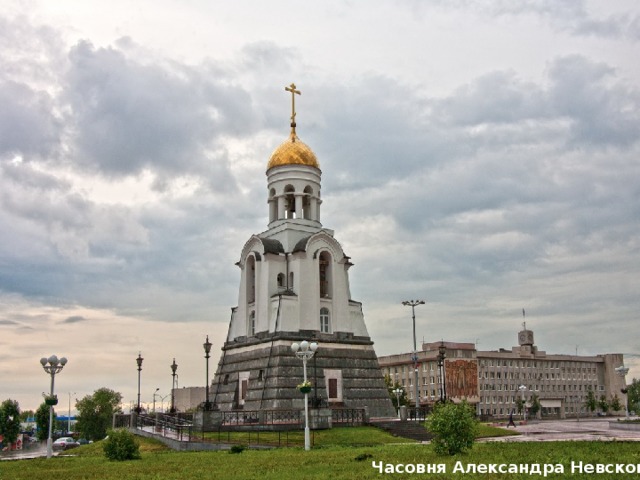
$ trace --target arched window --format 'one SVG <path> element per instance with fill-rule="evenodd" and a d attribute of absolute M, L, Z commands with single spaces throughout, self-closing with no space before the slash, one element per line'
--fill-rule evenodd
<path fill-rule="evenodd" d="M 328 308 L 321 308 L 320 311 L 320 332 L 323 333 L 331 333 L 330 322 L 330 313 Z"/>
<path fill-rule="evenodd" d="M 290 291 L 294 291 L 294 274 L 295 273 L 291 272 L 289 274 L 289 279 L 288 288 Z"/>
<path fill-rule="evenodd" d="M 279 273 L 277 276 L 277 283 L 278 291 L 282 291 L 285 287 L 285 276 L 283 273 Z"/>
<path fill-rule="evenodd" d="M 287 185 L 284 190 L 285 198 L 285 218 L 290 219 L 294 219 L 296 211 L 295 200 L 295 194 L 294 196 L 295 188 L 291 185 Z"/>
<path fill-rule="evenodd" d="M 255 302 L 256 271 L 255 259 L 256 258 L 252 255 L 247 258 L 246 267 L 246 285 L 247 289 L 246 293 L 247 303 L 250 304 Z"/>
<path fill-rule="evenodd" d="M 303 219 L 312 219 L 311 204 L 311 200 L 313 193 L 313 189 L 309 186 L 304 187 L 303 208 Z"/>
<path fill-rule="evenodd" d="M 277 202 L 276 193 L 275 189 L 272 188 L 269 193 L 268 206 L 269 204 L 269 221 L 272 222 L 276 220 L 277 218 Z"/>
<path fill-rule="evenodd" d="M 327 298 L 331 297 L 331 257 L 328 252 L 322 252 L 319 257 L 319 293 L 321 298 Z"/>
<path fill-rule="evenodd" d="M 256 311 L 252 310 L 249 316 L 248 322 L 247 335 L 250 336 L 254 336 L 255 334 L 256 325 L 255 318 L 255 312 Z"/>

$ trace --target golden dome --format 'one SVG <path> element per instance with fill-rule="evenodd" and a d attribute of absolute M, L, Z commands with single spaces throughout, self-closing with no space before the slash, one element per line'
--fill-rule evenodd
<path fill-rule="evenodd" d="M 267 167 L 267 171 L 274 167 L 286 165 L 305 165 L 317 168 L 319 169 L 319 164 L 315 155 L 311 149 L 304 143 L 300 141 L 295 132 L 294 126 L 288 139 L 275 149 L 270 158 Z"/>

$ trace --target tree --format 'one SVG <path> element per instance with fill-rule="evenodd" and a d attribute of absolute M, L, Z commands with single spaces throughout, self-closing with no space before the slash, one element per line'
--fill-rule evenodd
<path fill-rule="evenodd" d="M 628 409 L 631 411 L 635 411 L 636 413 L 640 411 L 640 379 L 633 378 L 632 382 L 627 388 L 627 399 Z"/>
<path fill-rule="evenodd" d="M 20 414 L 20 421 L 22 422 L 26 422 L 27 420 L 28 419 L 34 417 L 35 413 L 33 410 L 27 410 L 25 411 L 21 411 Z"/>
<path fill-rule="evenodd" d="M 402 390 L 402 392 L 399 396 L 399 405 L 408 405 L 409 403 L 407 396 L 406 391 L 399 382 L 394 383 L 388 373 L 384 378 L 385 383 L 387 387 L 389 395 L 395 408 L 398 409 L 398 398 L 393 391 L 398 388 Z"/>
<path fill-rule="evenodd" d="M 427 428 L 434 436 L 432 443 L 435 452 L 440 455 L 452 455 L 464 452 L 472 448 L 478 428 L 478 422 L 476 418 L 474 409 L 465 400 L 461 403 L 457 404 L 451 402 L 437 403 L 427 422 Z"/>
<path fill-rule="evenodd" d="M 531 398 L 531 404 L 530 409 L 531 417 L 536 417 L 537 413 L 539 412 L 541 408 L 541 404 L 538 396 L 534 393 Z"/>
<path fill-rule="evenodd" d="M 520 397 L 519 396 L 516 400 L 516 405 L 517 413 L 520 415 L 522 415 L 525 407 L 525 403 L 524 400 Z"/>
<path fill-rule="evenodd" d="M 611 399 L 611 401 L 609 402 L 611 410 L 614 412 L 618 412 L 624 410 L 624 407 L 621 402 L 620 399 L 616 393 Z"/>
<path fill-rule="evenodd" d="M 603 413 L 606 415 L 610 408 L 610 406 L 605 395 L 603 393 L 600 398 L 598 402 L 598 404 Z"/>
<path fill-rule="evenodd" d="M 37 436 L 38 440 L 46 440 L 48 437 L 49 424 L 50 416 L 50 406 L 43 402 L 36 411 L 35 415 L 37 430 Z M 56 416 L 54 410 L 53 416 Z"/>
<path fill-rule="evenodd" d="M 20 432 L 20 414 L 18 402 L 14 400 L 8 399 L 3 402 L 0 406 L 0 433 L 4 438 L 4 443 L 10 444 L 15 443 Z"/>
<path fill-rule="evenodd" d="M 88 395 L 76 402 L 77 416 L 76 430 L 80 432 L 83 437 L 92 440 L 100 440 L 104 438 L 112 424 L 113 415 L 117 413 L 122 413 L 120 405 L 122 398 L 120 393 L 107 388 L 101 388 L 95 391 L 93 395 Z"/>
<path fill-rule="evenodd" d="M 589 387 L 585 403 L 586 408 L 593 414 L 597 408 L 598 404 L 594 391 Z"/>

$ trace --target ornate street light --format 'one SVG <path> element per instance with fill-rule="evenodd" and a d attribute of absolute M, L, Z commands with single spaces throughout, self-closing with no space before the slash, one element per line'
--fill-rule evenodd
<path fill-rule="evenodd" d="M 440 380 L 440 402 L 446 401 L 446 379 L 445 366 L 446 350 L 446 346 L 442 340 L 438 350 L 438 360 L 437 364 L 439 372 Z"/>
<path fill-rule="evenodd" d="M 629 369 L 623 365 L 613 369 L 617 374 L 622 377 L 624 385 L 626 385 L 626 381 L 625 378 L 628 373 Z M 625 416 L 628 420 L 629 415 L 628 400 L 627 392 L 628 394 L 628 389 L 625 387 L 620 390 L 625 396 Z"/>
<path fill-rule="evenodd" d="M 294 342 L 291 346 L 292 350 L 298 358 L 302 359 L 303 365 L 303 376 L 304 380 L 302 386 L 300 389 L 304 394 L 305 418 L 305 450 L 310 450 L 310 437 L 309 424 L 308 401 L 308 393 L 311 391 L 307 381 L 307 370 L 306 372 L 307 361 L 313 357 L 318 347 L 318 344 L 314 342 L 310 343 L 305 340 L 299 344 Z"/>
<path fill-rule="evenodd" d="M 415 372 L 414 385 L 415 403 L 416 409 L 420 407 L 419 387 L 418 370 L 418 360 L 417 347 L 416 334 L 415 311 L 415 306 L 424 305 L 426 301 L 420 300 L 412 300 L 408 301 L 404 301 L 401 303 L 405 306 L 411 306 L 412 310 L 413 330 L 413 353 L 412 358 L 414 365 L 414 374 Z"/>
<path fill-rule="evenodd" d="M 159 395 L 157 392 L 161 389 L 158 387 L 155 391 L 153 395 L 153 412 L 155 415 L 156 411 L 156 396 L 160 396 Z"/>
<path fill-rule="evenodd" d="M 524 385 L 520 385 L 518 388 L 520 391 L 522 396 L 523 410 L 523 421 L 526 423 L 527 416 L 525 398 L 525 392 L 528 388 Z"/>
<path fill-rule="evenodd" d="M 143 359 L 141 356 L 141 352 L 139 352 L 139 354 L 137 358 L 136 359 L 138 374 L 138 381 L 137 402 L 136 413 L 139 414 L 141 413 L 140 396 L 140 387 L 141 383 L 140 382 Z"/>
<path fill-rule="evenodd" d="M 51 377 L 50 397 L 45 397 L 45 402 L 50 408 L 48 436 L 47 443 L 47 458 L 52 458 L 52 438 L 53 410 L 54 406 L 58 403 L 57 398 L 54 394 L 55 375 L 60 372 L 67 363 L 67 359 L 63 357 L 59 359 L 56 355 L 52 355 L 48 358 L 43 357 L 39 360 L 43 368 Z"/>
<path fill-rule="evenodd" d="M 171 399 L 171 404 L 170 413 L 175 413 L 176 409 L 175 408 L 175 393 L 174 395 L 175 383 L 176 371 L 178 367 L 176 363 L 174 357 L 173 362 L 170 366 L 170 367 L 172 371 L 172 378 Z"/>
<path fill-rule="evenodd" d="M 206 382 L 205 397 L 204 410 L 210 410 L 209 395 L 209 361 L 212 344 L 210 343 L 207 334 L 206 341 L 203 345 L 205 353 L 206 365 Z"/>
<path fill-rule="evenodd" d="M 396 402 L 398 414 L 398 418 L 400 418 L 400 396 L 402 395 L 403 391 L 403 389 L 399 388 L 399 387 L 391 391 L 396 395 L 396 398 L 397 402 Z"/>

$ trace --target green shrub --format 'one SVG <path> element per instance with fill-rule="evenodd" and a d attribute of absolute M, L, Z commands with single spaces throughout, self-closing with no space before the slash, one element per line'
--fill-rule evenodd
<path fill-rule="evenodd" d="M 437 404 L 427 422 L 427 428 L 434 436 L 432 443 L 435 453 L 442 455 L 452 455 L 466 451 L 472 448 L 478 428 L 478 425 L 473 408 L 464 401 L 461 404 L 455 404 L 450 402 Z"/>
<path fill-rule="evenodd" d="M 245 450 L 246 446 L 242 445 L 234 445 L 230 448 L 229 453 L 232 454 L 237 454 L 241 453 Z"/>
<path fill-rule="evenodd" d="M 105 455 L 109 460 L 120 461 L 136 459 L 140 459 L 139 445 L 134 435 L 125 429 L 108 430 L 108 437 L 104 442 L 103 448 Z"/>

